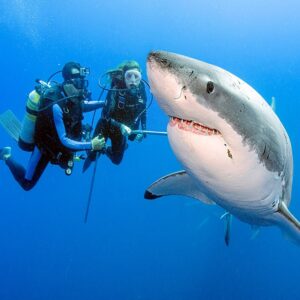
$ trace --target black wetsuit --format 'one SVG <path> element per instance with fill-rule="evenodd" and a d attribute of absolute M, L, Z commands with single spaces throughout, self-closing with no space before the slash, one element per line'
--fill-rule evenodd
<path fill-rule="evenodd" d="M 43 173 L 49 162 L 53 164 L 57 164 L 66 170 L 69 159 L 72 160 L 74 151 L 91 150 L 91 142 L 81 142 L 81 129 L 82 111 L 88 111 L 96 109 L 104 105 L 101 103 L 93 103 L 85 107 L 80 101 L 84 99 L 79 98 L 75 101 L 65 100 L 52 105 L 53 102 L 66 97 L 60 86 L 49 89 L 45 95 L 40 98 L 40 110 L 49 105 L 48 108 L 39 112 L 37 118 L 35 132 L 35 146 L 30 159 L 27 169 L 18 163 L 11 157 L 5 161 L 16 180 L 24 190 L 29 190 L 34 187 Z"/>
<path fill-rule="evenodd" d="M 100 120 L 98 122 L 95 129 L 94 136 L 101 134 L 106 139 L 111 138 L 111 147 L 107 147 L 106 154 L 114 164 L 118 164 L 122 161 L 124 152 L 127 145 L 127 141 L 126 137 L 122 135 L 118 123 L 126 125 L 132 130 L 137 130 L 141 124 L 141 130 L 146 130 L 146 102 L 147 100 L 144 82 L 141 82 L 138 89 L 133 94 L 128 90 L 118 90 L 120 91 L 113 90 L 108 92 Z M 133 134 L 128 137 L 132 142 L 135 139 L 136 135 Z M 93 160 L 94 157 L 89 157 Z"/>

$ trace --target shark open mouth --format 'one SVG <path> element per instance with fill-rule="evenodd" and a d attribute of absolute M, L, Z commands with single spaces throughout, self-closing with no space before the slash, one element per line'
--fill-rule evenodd
<path fill-rule="evenodd" d="M 218 129 L 213 129 L 199 123 L 197 123 L 193 121 L 186 120 L 175 117 L 170 117 L 170 121 L 169 123 L 171 127 L 178 126 L 179 129 L 187 131 L 190 131 L 196 134 L 203 135 L 209 135 L 207 136 L 216 135 L 221 135 L 220 131 L 216 130 Z"/>

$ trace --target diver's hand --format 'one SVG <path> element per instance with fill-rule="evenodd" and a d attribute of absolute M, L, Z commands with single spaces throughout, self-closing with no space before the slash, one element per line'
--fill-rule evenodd
<path fill-rule="evenodd" d="M 122 135 L 127 137 L 128 136 L 132 133 L 132 130 L 127 126 L 123 124 L 121 124 L 120 128 Z"/>
<path fill-rule="evenodd" d="M 136 135 L 135 140 L 136 141 L 141 142 L 143 140 L 144 136 L 144 134 L 140 133 Z"/>
<path fill-rule="evenodd" d="M 92 142 L 92 151 L 98 151 L 102 150 L 105 146 L 106 145 L 105 140 L 103 136 L 99 135 L 92 139 L 91 144 Z"/>

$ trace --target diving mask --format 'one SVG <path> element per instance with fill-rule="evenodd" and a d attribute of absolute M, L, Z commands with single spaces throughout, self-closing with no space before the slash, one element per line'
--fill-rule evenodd
<path fill-rule="evenodd" d="M 125 72 L 124 77 L 125 83 L 127 88 L 129 89 L 138 87 L 141 81 L 141 73 L 136 69 L 130 69 Z"/>
<path fill-rule="evenodd" d="M 90 74 L 90 69 L 86 67 L 82 67 L 78 68 L 72 68 L 70 71 L 70 75 L 68 76 L 73 77 L 85 77 Z"/>
<path fill-rule="evenodd" d="M 90 72 L 89 68 L 84 67 L 80 67 L 76 68 L 74 66 L 69 72 L 68 77 L 66 81 L 74 86 L 76 89 L 83 90 L 87 89 L 88 85 L 88 81 L 85 78 Z"/>

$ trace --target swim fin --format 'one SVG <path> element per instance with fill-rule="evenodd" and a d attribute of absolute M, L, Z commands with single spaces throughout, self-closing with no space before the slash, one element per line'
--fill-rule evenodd
<path fill-rule="evenodd" d="M 83 173 L 89 168 L 92 163 L 92 162 L 96 162 L 94 161 L 99 158 L 101 154 L 108 154 L 108 149 L 111 147 L 105 147 L 101 149 L 103 150 L 97 151 L 87 151 L 87 158 L 86 156 L 85 161 L 83 166 L 82 173 Z"/>
<path fill-rule="evenodd" d="M 0 115 L 0 123 L 2 126 L 6 131 L 14 140 L 18 142 L 20 133 L 21 132 L 22 124 L 11 110 L 8 110 L 6 111 Z"/>
<path fill-rule="evenodd" d="M 90 151 L 86 153 L 88 154 L 84 162 L 84 163 L 82 171 L 83 173 L 89 168 L 93 161 L 94 163 L 95 161 L 97 156 L 97 152 Z"/>
<path fill-rule="evenodd" d="M 90 155 L 88 155 L 85 160 L 83 165 L 82 172 L 83 173 L 88 169 L 94 160 L 92 159 L 91 159 Z"/>

